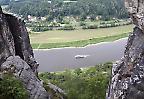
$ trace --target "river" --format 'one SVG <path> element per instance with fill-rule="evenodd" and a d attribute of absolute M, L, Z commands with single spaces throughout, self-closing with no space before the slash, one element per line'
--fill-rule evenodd
<path fill-rule="evenodd" d="M 90 66 L 94 66 L 97 64 L 102 63 L 115 61 L 120 59 L 123 55 L 125 48 L 125 46 L 127 42 L 127 38 L 125 38 L 112 42 L 104 42 L 97 44 L 89 45 L 85 47 L 71 48 L 72 47 L 66 48 L 60 48 L 48 49 L 34 50 L 35 57 L 39 64 L 40 64 L 39 68 L 39 72 L 49 72 L 62 71 L 68 69 L 72 69 L 84 67 Z M 76 59 L 75 55 L 87 55 L 87 57 L 82 58 L 78 58 Z"/>

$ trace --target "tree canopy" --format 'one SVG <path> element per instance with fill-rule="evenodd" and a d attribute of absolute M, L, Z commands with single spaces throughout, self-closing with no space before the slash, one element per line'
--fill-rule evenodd
<path fill-rule="evenodd" d="M 9 2 L 7 10 L 8 10 L 14 13 L 21 15 L 26 16 L 30 15 L 39 17 L 46 16 L 50 18 L 55 18 L 59 19 L 65 16 L 71 16 L 85 18 L 88 16 L 92 18 L 95 18 L 96 16 L 100 16 L 104 19 L 111 18 L 124 18 L 128 17 L 128 15 L 126 11 L 122 0 L 70 0 L 76 2 L 66 2 L 63 0 L 26 0 L 0 0 L 0 4 L 3 1 L 5 1 L 5 3 Z"/>

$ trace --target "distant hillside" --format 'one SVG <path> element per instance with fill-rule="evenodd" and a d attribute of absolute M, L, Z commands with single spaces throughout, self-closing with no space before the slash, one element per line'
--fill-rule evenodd
<path fill-rule="evenodd" d="M 57 19 L 63 18 L 65 16 L 70 16 L 79 17 L 83 19 L 84 19 L 88 16 L 92 18 L 94 18 L 97 16 L 101 16 L 105 21 L 105 19 L 114 18 L 124 18 L 128 17 L 128 16 L 123 3 L 123 0 L 50 0 L 52 1 L 48 0 L 0 0 L 1 1 L 5 1 L 5 3 L 9 2 L 9 5 L 7 9 L 8 10 L 12 12 L 17 14 L 22 15 L 26 18 L 29 15 L 35 16 L 39 17 L 46 16 L 50 19 L 56 18 Z"/>

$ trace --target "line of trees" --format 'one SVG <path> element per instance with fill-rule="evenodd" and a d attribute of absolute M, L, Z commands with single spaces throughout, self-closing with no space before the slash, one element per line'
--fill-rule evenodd
<path fill-rule="evenodd" d="M 17 14 L 22 15 L 25 17 L 26 17 L 29 15 L 40 17 L 45 16 L 47 16 L 47 19 L 50 20 L 57 19 L 61 20 L 64 16 L 68 16 L 81 17 L 79 18 L 84 19 L 88 16 L 93 19 L 95 19 L 96 16 L 101 16 L 103 20 L 107 20 L 107 19 L 115 17 L 116 18 L 127 18 L 128 16 L 128 15 L 125 9 L 123 2 L 123 0 L 77 0 L 77 2 L 72 2 L 66 3 L 62 1 L 64 0 L 52 0 L 50 3 L 49 0 L 21 0 L 17 1 L 13 0 L 15 1 L 10 1 L 7 10 L 11 11 L 12 12 Z M 4 1 L 2 0 L 0 0 L 0 1 Z M 8 0 L 4 0 L 6 1 Z"/>

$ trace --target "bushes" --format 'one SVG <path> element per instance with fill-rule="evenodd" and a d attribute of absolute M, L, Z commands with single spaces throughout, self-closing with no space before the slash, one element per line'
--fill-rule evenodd
<path fill-rule="evenodd" d="M 31 27 L 31 30 L 35 32 L 39 32 L 51 30 L 53 29 L 50 27 L 44 27 L 39 26 L 35 27 Z"/>
<path fill-rule="evenodd" d="M 121 26 L 128 25 L 132 23 L 129 19 L 125 20 L 127 19 L 119 20 L 121 19 L 112 19 L 114 20 L 106 21 L 94 22 L 94 21 L 91 23 L 88 22 L 90 21 L 80 21 L 76 22 L 70 21 L 73 23 L 67 23 L 66 21 L 60 22 L 62 23 L 56 22 L 49 22 L 45 21 L 35 22 L 30 22 L 26 24 L 31 30 L 35 32 L 39 32 L 51 30 L 75 30 L 75 28 L 78 29 L 82 28 L 83 29 L 94 29 L 103 28 L 107 28 Z"/>
<path fill-rule="evenodd" d="M 103 28 L 107 28 L 120 26 L 129 25 L 133 23 L 129 20 L 120 20 L 116 19 L 118 20 L 105 21 L 99 22 L 101 23 L 97 25 L 93 24 L 95 25 L 84 25 L 83 24 L 82 29 L 92 29 Z"/>
<path fill-rule="evenodd" d="M 0 80 L 0 99 L 28 99 L 28 96 L 27 92 L 22 85 L 22 83 L 14 77 L 10 75 L 6 74 L 5 74 L 3 78 L 3 79 Z"/>
<path fill-rule="evenodd" d="M 86 26 L 86 23 L 82 22 L 80 22 L 80 26 Z"/>
<path fill-rule="evenodd" d="M 31 30 L 35 32 L 41 32 L 55 29 L 58 30 L 75 30 L 75 28 L 74 27 L 70 25 L 65 25 L 67 26 L 59 27 L 47 26 L 48 27 L 41 26 L 31 27 Z"/>
<path fill-rule="evenodd" d="M 104 21 L 100 22 L 99 28 L 106 28 L 113 27 L 122 26 L 124 24 L 121 24 L 119 20 L 114 20 L 110 21 Z"/>
<path fill-rule="evenodd" d="M 113 23 L 109 24 L 104 24 L 99 26 L 99 28 L 108 28 L 113 27 L 122 26 L 118 23 Z"/>
<path fill-rule="evenodd" d="M 75 28 L 71 25 L 65 23 L 65 25 L 60 24 L 62 23 L 54 22 L 50 22 L 52 23 L 46 22 L 29 22 L 31 23 L 27 23 L 26 26 L 28 26 L 31 30 L 32 31 L 37 32 L 41 32 L 51 30 L 74 30 Z"/>
<path fill-rule="evenodd" d="M 68 99 L 105 99 L 105 95 L 111 72 L 112 63 L 105 63 L 107 64 L 103 64 L 97 65 L 94 67 L 80 69 L 72 70 L 67 70 L 63 72 L 53 73 L 42 73 L 39 75 L 41 79 L 42 79 L 46 82 L 50 82 L 65 90 L 65 91 L 67 94 Z"/>
<path fill-rule="evenodd" d="M 65 26 L 59 29 L 60 30 L 75 30 L 75 28 L 73 26 L 69 25 L 65 25 Z"/>
<path fill-rule="evenodd" d="M 46 22 L 42 22 L 44 21 L 40 22 L 27 22 L 26 25 L 28 27 L 32 30 L 30 31 L 39 32 L 45 31 L 52 30 L 52 27 L 48 25 L 50 23 Z"/>
<path fill-rule="evenodd" d="M 83 26 L 82 29 L 97 29 L 99 27 L 96 25 L 91 25 L 87 26 Z"/>

